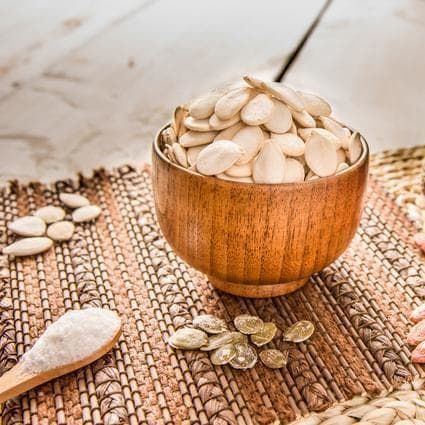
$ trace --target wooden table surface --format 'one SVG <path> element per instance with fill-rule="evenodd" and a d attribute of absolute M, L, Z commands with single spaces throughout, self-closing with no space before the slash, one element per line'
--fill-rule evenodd
<path fill-rule="evenodd" d="M 126 163 L 140 164 L 149 160 L 151 140 L 158 128 L 169 118 L 174 106 L 220 83 L 235 80 L 246 73 L 273 79 L 281 79 L 295 86 L 320 93 L 332 103 L 338 116 L 363 132 L 373 151 L 424 143 L 425 139 L 425 0 L 263 0 L 259 3 L 240 0 L 215 1 L 173 0 L 74 0 L 17 2 L 13 0 L 3 0 L 0 4 L 0 181 L 10 178 L 52 180 L 72 176 L 79 171 L 86 173 L 100 165 L 109 167 Z"/>

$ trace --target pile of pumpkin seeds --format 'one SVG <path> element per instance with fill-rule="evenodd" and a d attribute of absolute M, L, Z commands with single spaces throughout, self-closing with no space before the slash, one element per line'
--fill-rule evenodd
<path fill-rule="evenodd" d="M 101 214 L 101 209 L 96 205 L 91 205 L 89 200 L 85 197 L 79 194 L 62 192 L 59 195 L 60 200 L 65 206 L 73 210 L 71 215 L 72 221 L 65 219 L 66 211 L 61 207 L 49 205 L 40 208 L 35 211 L 33 215 L 20 217 L 8 224 L 8 230 L 22 238 L 3 248 L 2 253 L 7 255 L 20 256 L 36 255 L 50 249 L 54 240 L 58 242 L 70 240 L 75 230 L 75 223 L 80 223 L 90 221 L 95 219 Z"/>
<path fill-rule="evenodd" d="M 360 133 L 349 129 L 331 115 L 332 109 L 327 101 L 315 94 L 295 90 L 280 83 L 263 81 L 250 76 L 245 76 L 243 85 L 213 90 L 186 105 L 179 106 L 175 111 L 172 124 L 161 133 L 161 148 L 170 161 L 199 174 L 245 183 L 273 184 L 278 183 L 297 183 L 341 173 L 360 159 L 363 149 Z"/>
<path fill-rule="evenodd" d="M 255 346 L 260 348 L 271 342 L 276 335 L 277 327 L 273 322 L 265 322 L 259 317 L 246 314 L 238 315 L 233 321 L 236 330 L 230 330 L 227 326 L 225 321 L 213 315 L 205 314 L 198 316 L 193 320 L 192 327 L 184 327 L 177 330 L 168 340 L 169 345 L 177 349 L 209 351 L 211 362 L 215 365 L 231 364 L 232 368 L 246 370 L 254 367 L 259 357 L 263 364 L 269 368 L 276 369 L 284 367 L 288 361 L 288 352 L 272 348 L 261 349 L 258 355 Z M 309 321 L 303 320 L 295 323 L 284 331 L 282 337 L 287 342 L 299 343 L 307 340 L 314 333 L 314 325 Z"/>

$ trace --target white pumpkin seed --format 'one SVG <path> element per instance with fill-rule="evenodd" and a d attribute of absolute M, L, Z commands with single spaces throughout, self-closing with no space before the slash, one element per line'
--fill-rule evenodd
<path fill-rule="evenodd" d="M 239 113 L 228 120 L 223 120 L 219 119 L 217 115 L 213 114 L 210 118 L 209 121 L 210 127 L 214 130 L 220 131 L 221 130 L 231 127 L 236 124 L 240 121 L 240 118 Z"/>
<path fill-rule="evenodd" d="M 88 205 L 90 206 L 85 206 L 77 209 L 73 211 L 72 216 L 73 221 L 78 223 L 90 221 L 96 219 L 101 213 L 101 208 L 95 205 Z"/>
<path fill-rule="evenodd" d="M 253 178 L 256 183 L 261 183 L 265 184 L 272 183 L 282 183 L 284 178 L 285 158 L 280 148 L 270 140 L 266 140 L 262 149 L 254 162 L 253 169 Z"/>
<path fill-rule="evenodd" d="M 219 334 L 227 330 L 227 326 L 225 321 L 213 315 L 207 314 L 196 316 L 193 321 L 193 326 L 206 332 L 212 334 Z"/>
<path fill-rule="evenodd" d="M 356 133 L 353 133 L 349 140 L 348 145 L 348 156 L 350 163 L 350 164 L 354 164 L 360 157 L 362 153 L 362 145 L 360 135 L 358 132 L 354 132 Z"/>
<path fill-rule="evenodd" d="M 298 134 L 300 138 L 304 140 L 305 143 L 311 136 L 311 134 L 314 129 L 315 128 L 298 128 Z"/>
<path fill-rule="evenodd" d="M 251 162 L 239 165 L 234 165 L 225 171 L 225 175 L 226 174 L 231 177 L 248 177 L 252 176 L 252 164 Z"/>
<path fill-rule="evenodd" d="M 344 127 L 343 129 L 346 137 L 347 142 L 351 136 L 352 133 L 351 132 L 348 128 Z M 348 149 L 348 145 L 347 147 L 344 148 L 347 149 Z"/>
<path fill-rule="evenodd" d="M 21 236 L 41 236 L 45 234 L 46 228 L 46 223 L 41 218 L 32 216 L 25 216 L 15 220 L 7 225 L 8 229 L 14 233 Z"/>
<path fill-rule="evenodd" d="M 69 221 L 60 221 L 52 224 L 48 226 L 47 232 L 47 236 L 56 241 L 63 241 L 71 239 L 75 229 L 75 227 L 73 223 Z"/>
<path fill-rule="evenodd" d="M 165 129 L 164 130 L 161 135 L 161 139 L 163 143 L 163 144 L 168 145 L 172 145 L 172 144 L 177 142 L 177 136 L 174 130 L 174 128 L 170 127 L 169 127 Z"/>
<path fill-rule="evenodd" d="M 302 139 L 296 135 L 291 133 L 279 134 L 271 133 L 271 140 L 280 147 L 284 155 L 296 157 L 303 155 L 305 151 L 305 145 Z"/>
<path fill-rule="evenodd" d="M 200 145 L 202 146 L 197 146 L 188 148 L 187 151 L 187 159 L 190 166 L 191 166 L 195 165 L 198 157 L 201 151 L 205 149 L 208 145 Z"/>
<path fill-rule="evenodd" d="M 335 173 L 338 165 L 336 148 L 333 142 L 328 139 L 323 137 L 319 134 L 315 133 L 311 137 L 305 144 L 305 159 L 310 169 L 317 175 L 321 177 L 329 176 Z"/>
<path fill-rule="evenodd" d="M 281 83 L 273 82 L 268 82 L 262 81 L 253 77 L 245 76 L 244 80 L 252 87 L 265 92 L 280 100 L 289 106 L 293 109 L 297 111 L 301 111 L 305 108 L 302 100 L 293 89 Z"/>
<path fill-rule="evenodd" d="M 184 121 L 188 113 L 187 107 L 183 105 L 176 107 L 174 114 L 172 124 L 172 126 L 178 139 L 183 134 L 186 132 L 186 128 L 184 124 Z"/>
<path fill-rule="evenodd" d="M 33 215 L 40 218 L 45 221 L 45 223 L 49 224 L 58 221 L 62 220 L 65 216 L 65 212 L 62 208 L 53 206 L 47 206 L 45 207 L 39 208 L 39 209 L 35 211 Z"/>
<path fill-rule="evenodd" d="M 298 160 L 291 158 L 286 158 L 285 162 L 284 177 L 282 183 L 296 183 L 303 182 L 305 175 L 304 166 Z"/>
<path fill-rule="evenodd" d="M 302 100 L 295 90 L 283 84 L 275 82 L 265 82 L 266 92 L 283 102 L 294 110 L 300 112 L 304 110 L 305 108 Z"/>
<path fill-rule="evenodd" d="M 210 117 L 214 113 L 214 109 L 217 102 L 226 92 L 226 89 L 217 89 L 201 96 L 193 101 L 189 106 L 189 115 L 196 119 L 206 119 Z"/>
<path fill-rule="evenodd" d="M 300 126 L 308 128 L 312 127 L 316 127 L 316 122 L 312 116 L 306 111 L 299 112 L 297 111 L 292 110 L 291 112 L 293 118 Z"/>
<path fill-rule="evenodd" d="M 184 125 L 190 130 L 196 131 L 199 132 L 209 132 L 213 130 L 210 125 L 209 123 L 209 119 L 203 119 L 201 120 L 188 116 L 184 118 Z M 181 135 L 179 138 L 180 139 Z"/>
<path fill-rule="evenodd" d="M 18 256 L 26 256 L 38 254 L 43 252 L 49 249 L 53 245 L 53 241 L 49 238 L 45 237 L 30 237 L 21 239 L 5 247 L 2 252 L 4 254 Z"/>
<path fill-rule="evenodd" d="M 77 208 L 91 204 L 90 203 L 90 201 L 85 197 L 81 195 L 73 193 L 69 193 L 61 192 L 60 194 L 59 192 L 59 197 L 60 201 L 70 208 Z"/>
<path fill-rule="evenodd" d="M 235 134 L 232 140 L 235 143 L 245 152 L 237 162 L 238 165 L 244 164 L 250 162 L 260 150 L 262 146 L 263 142 L 263 133 L 260 127 L 256 126 L 246 126 Z"/>
<path fill-rule="evenodd" d="M 178 164 L 185 168 L 189 167 L 188 166 L 187 156 L 186 151 L 179 143 L 176 143 L 172 145 L 172 150 L 176 159 Z"/>
<path fill-rule="evenodd" d="M 332 133 L 339 139 L 341 144 L 344 149 L 348 149 L 348 145 L 349 135 L 347 138 L 347 134 L 343 127 L 338 123 L 332 119 L 328 117 L 325 117 L 321 116 L 319 118 L 324 128 Z"/>
<path fill-rule="evenodd" d="M 279 350 L 275 349 L 268 349 L 260 352 L 259 356 L 264 365 L 269 368 L 276 369 L 284 367 L 288 361 L 288 351 L 283 352 Z"/>
<path fill-rule="evenodd" d="M 335 146 L 336 150 L 342 148 L 341 140 L 337 138 L 334 134 L 327 130 L 322 128 L 313 128 L 311 134 L 318 134 L 332 142 Z"/>
<path fill-rule="evenodd" d="M 236 177 L 230 176 L 224 173 L 219 173 L 221 174 L 217 174 L 216 177 L 222 180 L 235 181 L 235 182 L 246 183 L 254 183 L 254 181 L 252 177 Z"/>
<path fill-rule="evenodd" d="M 274 105 L 272 114 L 268 121 L 265 122 L 264 125 L 267 129 L 274 133 L 282 134 L 287 132 L 291 128 L 292 122 L 292 117 L 291 113 L 289 109 L 285 104 L 278 100 L 273 99 L 273 105 Z"/>
<path fill-rule="evenodd" d="M 328 102 L 327 102 L 322 98 L 314 94 L 309 93 L 302 91 L 298 91 L 297 93 L 301 98 L 303 103 L 306 110 L 310 115 L 317 116 L 329 116 L 332 111 L 330 106 Z"/>
<path fill-rule="evenodd" d="M 214 143 L 215 141 L 224 140 L 232 140 L 235 134 L 245 126 L 242 122 L 238 122 L 232 126 L 220 131 L 214 139 Z"/>
<path fill-rule="evenodd" d="M 191 350 L 199 349 L 200 348 L 208 343 L 208 337 L 206 333 L 201 330 L 192 328 L 179 328 L 174 334 L 169 337 L 168 344 L 171 346 L 178 349 Z"/>
<path fill-rule="evenodd" d="M 179 140 L 180 145 L 185 148 L 203 145 L 211 143 L 218 133 L 213 131 L 209 132 L 197 132 L 192 130 L 185 133 Z"/>
<path fill-rule="evenodd" d="M 210 144 L 199 154 L 196 165 L 197 170 L 202 174 L 207 175 L 214 175 L 222 173 L 238 161 L 245 152 L 236 144 L 231 141 L 222 140 Z"/>
<path fill-rule="evenodd" d="M 248 125 L 255 126 L 263 124 L 268 121 L 271 117 L 273 112 L 274 105 L 272 100 L 268 96 L 264 94 L 257 94 L 254 98 L 250 100 L 246 106 L 245 105 L 241 112 L 241 117 L 242 121 Z"/>
<path fill-rule="evenodd" d="M 253 90 L 247 87 L 233 89 L 218 100 L 215 106 L 215 113 L 217 117 L 221 120 L 225 121 L 230 119 L 240 112 L 240 111 L 248 102 L 254 93 L 253 94 Z"/>
<path fill-rule="evenodd" d="M 337 160 L 338 164 L 341 164 L 346 162 L 346 157 L 345 150 L 341 148 L 337 150 Z"/>

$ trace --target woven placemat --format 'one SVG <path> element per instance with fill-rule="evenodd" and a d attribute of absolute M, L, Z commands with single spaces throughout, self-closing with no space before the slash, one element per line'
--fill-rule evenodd
<path fill-rule="evenodd" d="M 98 171 L 90 178 L 57 182 L 50 186 L 34 184 L 24 186 L 14 183 L 0 193 L 0 246 L 10 243 L 14 238 L 6 229 L 6 223 L 47 204 L 59 204 L 59 191 L 80 192 L 102 208 L 103 214 L 95 223 L 79 225 L 71 241 L 59 244 L 43 255 L 22 259 L 0 256 L 0 374 L 12 367 L 48 325 L 66 311 L 91 306 L 102 306 L 116 311 L 123 319 L 123 335 L 111 353 L 88 367 L 42 386 L 4 404 L 1 414 L 3 425 L 48 423 L 67 424 L 257 424 L 286 423 L 314 412 L 325 412 L 309 418 L 317 423 L 335 414 L 341 415 L 352 399 L 368 402 L 400 386 L 421 398 L 420 384 L 425 376 L 423 368 L 410 362 L 410 350 L 404 341 L 409 327 L 408 314 L 425 296 L 423 259 L 411 240 L 417 228 L 404 212 L 409 202 L 395 201 L 403 191 L 420 192 L 420 163 L 425 154 L 425 147 L 389 152 L 373 156 L 367 203 L 359 231 L 348 250 L 326 270 L 312 277 L 304 288 L 291 295 L 267 300 L 242 299 L 215 291 L 202 274 L 193 270 L 177 257 L 163 238 L 155 220 L 149 169 L 138 170 L 125 166 L 113 172 Z M 316 326 L 316 332 L 308 342 L 292 347 L 287 368 L 272 371 L 259 363 L 254 369 L 244 371 L 212 366 L 207 353 L 176 351 L 167 345 L 169 335 L 205 311 L 223 317 L 229 324 L 237 314 L 248 312 L 274 322 L 282 329 L 300 319 L 310 319 Z M 276 347 L 284 344 L 276 337 Z M 399 191 L 392 190 L 395 184 L 399 185 Z"/>

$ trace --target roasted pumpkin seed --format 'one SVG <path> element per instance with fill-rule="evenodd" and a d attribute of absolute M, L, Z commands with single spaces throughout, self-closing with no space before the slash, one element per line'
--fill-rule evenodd
<path fill-rule="evenodd" d="M 288 361 L 288 351 L 283 352 L 279 350 L 275 349 L 268 349 L 260 352 L 259 356 L 264 365 L 269 368 L 276 369 L 284 367 Z"/>
<path fill-rule="evenodd" d="M 272 322 L 265 322 L 263 328 L 259 333 L 253 334 L 251 336 L 251 340 L 255 345 L 259 347 L 264 345 L 270 342 L 274 337 L 277 331 L 277 329 L 276 325 Z"/>
<path fill-rule="evenodd" d="M 168 341 L 169 345 L 173 347 L 178 349 L 189 350 L 199 349 L 200 348 L 208 343 L 208 335 L 201 330 L 193 328 L 180 328 L 170 337 Z"/>
<path fill-rule="evenodd" d="M 228 363 L 237 355 L 237 351 L 235 345 L 232 343 L 228 343 L 218 348 L 214 351 L 211 354 L 210 359 L 213 365 L 223 365 Z"/>
<path fill-rule="evenodd" d="M 259 317 L 246 314 L 238 315 L 234 320 L 234 325 L 241 333 L 246 334 L 256 334 L 262 331 L 264 326 L 264 323 Z"/>
<path fill-rule="evenodd" d="M 219 334 L 227 330 L 227 327 L 225 321 L 213 315 L 208 314 L 204 314 L 196 317 L 193 321 L 193 326 L 206 332 L 212 334 Z"/>
<path fill-rule="evenodd" d="M 293 324 L 293 325 L 286 329 L 283 335 L 284 340 L 296 343 L 302 342 L 310 338 L 314 332 L 315 328 L 313 323 L 309 321 L 305 320 L 301 320 Z"/>
<path fill-rule="evenodd" d="M 231 359 L 230 364 L 233 368 L 245 370 L 254 367 L 257 361 L 258 357 L 256 352 L 254 348 L 247 344 L 236 344 L 235 347 L 236 351 L 236 355 Z"/>

